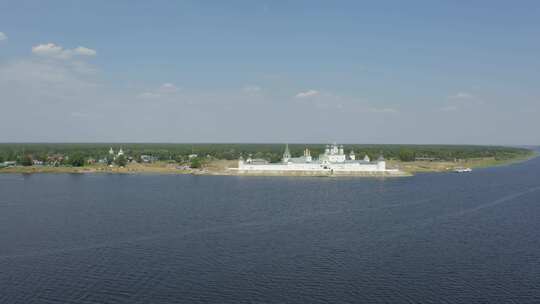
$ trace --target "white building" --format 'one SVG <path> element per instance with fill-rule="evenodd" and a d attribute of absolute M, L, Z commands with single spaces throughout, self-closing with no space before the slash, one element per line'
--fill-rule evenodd
<path fill-rule="evenodd" d="M 286 146 L 281 163 L 270 163 L 264 160 L 253 159 L 249 157 L 245 160 L 242 158 L 239 159 L 238 170 L 248 172 L 257 172 L 255 171 L 268 172 L 294 171 L 303 172 L 349 173 L 360 172 L 383 172 L 396 171 L 386 169 L 386 163 L 382 155 L 375 161 L 371 161 L 367 155 L 362 160 L 357 160 L 354 152 L 351 150 L 347 156 L 342 145 L 333 144 L 326 146 L 324 154 L 320 155 L 318 159 L 313 159 L 308 148 L 304 150 L 303 156 L 294 158 L 291 155 L 287 144 Z"/>
<path fill-rule="evenodd" d="M 109 153 L 109 157 L 110 157 L 115 160 L 119 157 L 125 154 L 124 153 L 124 152 L 122 148 L 121 147 L 116 155 L 112 147 L 110 147 Z"/>

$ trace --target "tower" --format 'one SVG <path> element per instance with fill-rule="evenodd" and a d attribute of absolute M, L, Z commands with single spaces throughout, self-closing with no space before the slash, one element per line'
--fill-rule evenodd
<path fill-rule="evenodd" d="M 386 169 L 386 163 L 384 158 L 382 154 L 381 154 L 378 159 L 377 162 L 377 169 L 380 171 L 385 171 Z"/>
<path fill-rule="evenodd" d="M 282 161 L 285 163 L 287 163 L 291 157 L 291 155 L 289 149 L 288 144 L 286 144 L 285 151 L 284 150 Z"/>
<path fill-rule="evenodd" d="M 238 161 L 238 167 L 239 169 L 243 169 L 244 164 L 244 160 L 242 154 L 240 154 Z"/>
<path fill-rule="evenodd" d="M 338 148 L 337 143 L 333 143 L 331 151 L 332 154 L 334 155 L 338 154 L 339 150 L 338 152 Z"/>
<path fill-rule="evenodd" d="M 312 160 L 311 153 L 310 155 L 310 151 L 307 147 L 304 151 L 304 157 L 306 162 L 311 162 Z"/>
<path fill-rule="evenodd" d="M 351 150 L 349 154 L 349 156 L 351 160 L 355 160 L 355 154 L 353 150 Z"/>

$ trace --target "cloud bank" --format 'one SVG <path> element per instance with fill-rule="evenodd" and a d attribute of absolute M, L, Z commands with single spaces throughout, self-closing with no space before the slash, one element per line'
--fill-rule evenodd
<path fill-rule="evenodd" d="M 319 95 L 320 93 L 319 91 L 315 90 L 309 90 L 304 92 L 300 92 L 294 96 L 297 98 L 301 98 L 299 99 L 314 97 Z"/>
<path fill-rule="evenodd" d="M 81 46 L 73 49 L 65 49 L 61 46 L 57 45 L 53 43 L 48 43 L 46 44 L 40 44 L 32 47 L 32 53 L 43 57 L 59 59 L 70 59 L 76 56 L 82 56 L 91 57 L 96 56 L 97 52 L 95 50 Z"/>

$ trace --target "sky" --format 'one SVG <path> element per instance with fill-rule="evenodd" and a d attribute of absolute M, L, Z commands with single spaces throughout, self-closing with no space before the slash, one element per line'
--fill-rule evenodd
<path fill-rule="evenodd" d="M 536 1 L 243 1 L 66 1 L 0 0 L 0 142 L 245 142 L 294 143 L 481 144 L 511 145 L 540 144 L 540 4 Z"/>

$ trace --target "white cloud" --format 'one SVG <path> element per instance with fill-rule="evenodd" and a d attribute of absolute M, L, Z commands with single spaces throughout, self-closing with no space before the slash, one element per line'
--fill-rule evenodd
<path fill-rule="evenodd" d="M 320 92 L 316 90 L 309 90 L 304 92 L 300 92 L 294 96 L 297 98 L 307 98 L 314 97 L 320 94 Z"/>
<path fill-rule="evenodd" d="M 70 59 L 75 56 L 94 56 L 98 53 L 95 50 L 80 46 L 74 49 L 65 49 L 61 46 L 57 45 L 53 43 L 48 43 L 46 44 L 42 44 L 32 47 L 32 53 L 44 57 L 60 59 Z"/>
<path fill-rule="evenodd" d="M 5 33 L 1 32 L 0 33 L 0 41 L 3 41 L 8 39 L 8 37 Z"/>
<path fill-rule="evenodd" d="M 173 93 L 178 91 L 179 89 L 177 86 L 171 83 L 164 83 L 159 87 L 158 91 L 162 93 Z"/>
<path fill-rule="evenodd" d="M 63 51 L 63 48 L 52 43 L 47 43 L 49 44 L 42 44 L 32 47 L 32 53 L 42 56 L 51 56 L 55 57 L 57 56 L 61 56 Z"/>
<path fill-rule="evenodd" d="M 87 56 L 94 56 L 98 53 L 95 50 L 88 48 L 80 46 L 76 48 L 75 48 L 73 52 L 78 55 Z"/>

